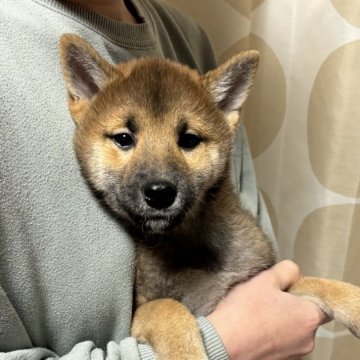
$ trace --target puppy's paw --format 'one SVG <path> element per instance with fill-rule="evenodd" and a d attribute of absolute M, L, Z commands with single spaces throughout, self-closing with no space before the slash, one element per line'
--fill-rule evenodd
<path fill-rule="evenodd" d="M 206 360 L 207 358 L 198 325 L 196 320 L 185 306 L 175 300 L 169 299 L 160 299 L 151 301 L 140 306 L 136 311 L 133 320 L 131 334 L 141 342 L 150 344 L 153 348 L 156 354 L 157 360 Z"/>
<path fill-rule="evenodd" d="M 307 277 L 303 277 L 289 289 L 289 292 L 295 295 L 303 297 L 317 304 L 321 309 L 329 318 L 337 320 L 348 328 L 356 337 L 360 338 L 360 288 L 354 285 L 339 281 L 319 278 Z"/>

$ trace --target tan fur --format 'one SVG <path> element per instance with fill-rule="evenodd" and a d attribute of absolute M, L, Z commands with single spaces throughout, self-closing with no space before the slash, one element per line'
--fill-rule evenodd
<path fill-rule="evenodd" d="M 152 344 L 159 360 L 198 360 L 206 358 L 198 328 L 194 316 L 208 315 L 234 284 L 246 280 L 274 264 L 277 259 L 271 243 L 250 214 L 242 207 L 230 181 L 229 166 L 232 144 L 239 121 L 238 111 L 245 100 L 253 83 L 259 57 L 256 51 L 240 53 L 223 65 L 203 76 L 185 66 L 161 59 L 141 59 L 114 66 L 104 61 L 90 45 L 77 36 L 67 34 L 61 38 L 61 61 L 65 80 L 69 94 L 69 109 L 77 124 L 74 145 L 82 170 L 90 185 L 102 198 L 128 229 L 136 244 L 136 310 L 131 333 L 141 341 Z M 312 300 L 328 315 L 342 322 L 356 335 L 360 336 L 360 289 L 351 285 L 326 279 L 303 278 L 289 291 Z M 156 209 L 147 205 L 143 190 L 149 183 L 162 180 L 172 184 L 177 192 L 173 203 L 165 208 Z M 188 149 L 181 144 L 184 134 L 201 138 L 194 148 Z M 133 141 L 127 149 L 115 139 L 119 134 L 130 137 Z"/>
<path fill-rule="evenodd" d="M 87 101 L 87 99 L 82 99 L 77 95 L 72 86 L 73 81 L 72 80 L 67 66 L 69 47 L 73 45 L 78 46 L 83 48 L 86 53 L 91 53 L 96 62 L 98 62 L 101 67 L 106 75 L 107 75 L 109 80 L 114 76 L 117 76 L 112 66 L 109 64 L 96 53 L 92 53 L 92 47 L 81 39 L 80 37 L 73 36 L 69 34 L 61 37 L 60 42 L 60 54 L 61 64 L 63 69 L 63 73 L 65 80 L 68 85 L 68 89 L 69 95 L 68 100 L 70 113 L 76 122 L 80 122 L 88 109 L 91 102 Z M 104 82 L 101 86 L 105 86 Z"/>
<path fill-rule="evenodd" d="M 345 325 L 355 336 L 360 337 L 360 292 L 358 287 L 351 284 L 335 280 L 311 277 L 304 277 L 288 290 L 290 293 L 307 299 L 318 305 L 330 318 L 335 319 Z"/>
<path fill-rule="evenodd" d="M 182 304 L 172 299 L 161 299 L 149 302 L 140 307 L 137 311 L 134 317 L 132 327 L 132 336 L 134 336 L 140 341 L 152 343 L 157 343 L 157 357 L 160 359 L 170 359 L 174 360 L 191 359 L 207 359 L 203 345 L 202 339 L 195 319 L 186 307 L 182 306 Z M 173 331 L 175 325 L 177 330 Z M 155 327 L 156 333 L 153 332 Z"/>

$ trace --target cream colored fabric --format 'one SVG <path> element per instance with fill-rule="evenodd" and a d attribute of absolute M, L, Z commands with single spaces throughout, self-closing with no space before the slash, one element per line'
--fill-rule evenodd
<path fill-rule="evenodd" d="M 237 51 L 248 48 L 261 50 L 261 65 L 254 90 L 244 110 L 244 119 L 249 137 L 260 187 L 268 206 L 278 240 L 282 257 L 295 259 L 300 265 L 304 274 L 342 279 L 360 285 L 360 11 L 360 0 L 280 1 L 274 0 L 169 0 L 167 2 L 192 15 L 205 29 L 212 41 L 219 60 L 223 61 Z M 358 360 L 360 356 L 360 342 L 338 325 L 332 323 L 322 327 L 318 333 L 316 349 L 307 360 Z"/>

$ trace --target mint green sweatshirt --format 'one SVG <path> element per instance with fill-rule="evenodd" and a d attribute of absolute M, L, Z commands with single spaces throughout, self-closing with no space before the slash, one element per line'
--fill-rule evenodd
<path fill-rule="evenodd" d="M 193 21 L 153 0 L 137 0 L 134 4 L 144 23 L 137 25 L 119 23 L 65 1 L 47 0 L 0 0 L 0 256 L 0 360 L 34 360 L 60 358 L 65 360 L 140 359 L 154 359 L 151 347 L 138 344 L 129 334 L 132 312 L 132 297 L 134 270 L 134 252 L 133 243 L 120 224 L 114 221 L 93 196 L 81 176 L 72 146 L 74 124 L 67 110 L 67 95 L 60 70 L 58 44 L 61 34 L 68 32 L 83 36 L 109 61 L 116 63 L 138 56 L 152 56 L 165 57 L 181 62 L 205 72 L 215 66 L 214 56 L 205 34 Z M 244 133 L 240 131 L 234 155 L 234 180 L 246 205 L 259 219 L 265 229 L 270 232 L 269 220 L 256 190 L 254 175 Z M 228 359 L 219 337 L 206 319 L 200 318 L 199 322 L 209 359 Z"/>

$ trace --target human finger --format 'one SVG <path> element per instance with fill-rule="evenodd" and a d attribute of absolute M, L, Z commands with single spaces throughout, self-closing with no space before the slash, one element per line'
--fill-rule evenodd
<path fill-rule="evenodd" d="M 283 260 L 273 266 L 270 270 L 272 274 L 275 278 L 276 283 L 281 290 L 285 291 L 299 279 L 301 275 L 300 270 L 298 265 L 293 262 L 289 260 Z"/>

